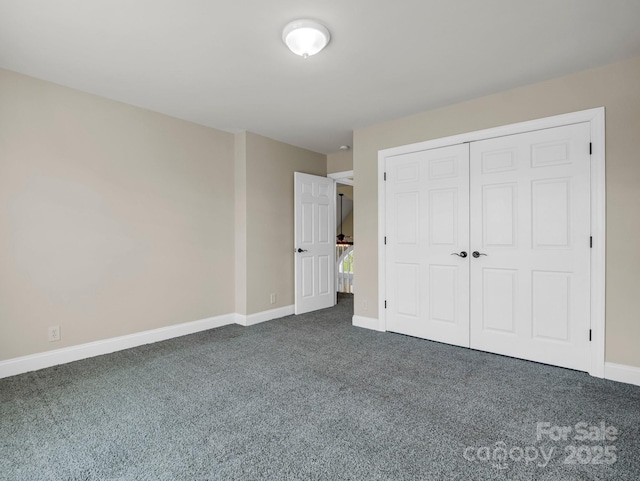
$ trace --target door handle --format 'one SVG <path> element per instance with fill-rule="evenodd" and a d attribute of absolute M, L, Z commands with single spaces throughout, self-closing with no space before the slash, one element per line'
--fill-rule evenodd
<path fill-rule="evenodd" d="M 479 251 L 474 251 L 472 254 L 473 257 L 475 258 L 479 258 L 481 256 L 487 256 L 487 254 L 478 252 Z"/>
<path fill-rule="evenodd" d="M 467 257 L 467 253 L 466 251 L 462 251 L 459 253 L 453 253 L 450 255 L 455 255 L 461 257 L 461 258 L 465 258 Z"/>
<path fill-rule="evenodd" d="M 299 253 L 306 252 L 309 250 L 303 250 L 305 249 L 298 248 L 297 251 Z"/>

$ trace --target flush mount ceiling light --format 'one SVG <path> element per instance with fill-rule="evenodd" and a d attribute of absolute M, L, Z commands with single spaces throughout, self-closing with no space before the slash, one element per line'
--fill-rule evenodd
<path fill-rule="evenodd" d="M 330 34 L 326 27 L 316 21 L 308 19 L 299 19 L 291 22 L 285 26 L 282 36 L 284 42 L 292 52 L 304 58 L 314 55 L 321 51 L 328 43 L 330 39 Z"/>

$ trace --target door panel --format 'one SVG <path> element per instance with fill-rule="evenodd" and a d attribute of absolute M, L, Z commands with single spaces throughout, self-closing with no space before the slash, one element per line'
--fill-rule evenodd
<path fill-rule="evenodd" d="M 442 246 L 455 247 L 457 244 L 457 213 L 458 209 L 457 200 L 458 194 L 457 189 L 443 189 L 441 190 L 431 190 L 429 193 L 429 229 L 430 235 L 429 242 L 430 246 Z"/>
<path fill-rule="evenodd" d="M 532 271 L 532 325 L 534 338 L 547 339 L 565 342 L 569 340 L 570 324 L 571 274 L 563 272 L 554 272 Z"/>
<path fill-rule="evenodd" d="M 417 321 L 419 313 L 420 283 L 419 270 L 419 264 L 398 263 L 395 265 L 398 278 L 394 305 L 396 305 L 396 311 L 399 315 L 410 316 Z"/>
<path fill-rule="evenodd" d="M 458 270 L 458 266 L 445 266 L 431 265 L 429 268 L 429 277 L 430 319 L 442 322 L 455 323 L 457 318 L 457 307 L 459 300 L 458 289 L 455 288 L 460 284 L 457 282 Z"/>
<path fill-rule="evenodd" d="M 333 277 L 330 273 L 330 261 L 328 255 L 318 255 L 319 273 L 319 284 L 318 292 L 319 296 L 331 294 L 331 291 L 329 279 Z"/>
<path fill-rule="evenodd" d="M 418 243 L 418 228 L 420 220 L 419 217 L 419 192 L 403 192 L 395 194 L 395 203 L 396 211 L 395 222 L 397 243 L 404 245 L 412 245 L 416 246 Z"/>
<path fill-rule="evenodd" d="M 585 123 L 498 138 L 472 143 L 470 153 L 470 188 L 471 248 L 487 255 L 471 259 L 471 347 L 488 351 L 580 370 L 588 370 L 590 314 L 590 188 L 589 125 Z"/>
<path fill-rule="evenodd" d="M 294 191 L 295 245 L 295 313 L 299 314 L 333 306 L 335 301 L 334 284 L 335 244 L 334 236 L 335 230 L 335 204 L 334 181 L 328 178 L 295 172 L 294 177 L 295 187 Z M 296 252 L 299 248 L 303 252 Z"/>
<path fill-rule="evenodd" d="M 517 296 L 516 297 L 518 271 L 511 269 L 482 268 L 482 303 L 483 311 L 482 318 L 484 331 L 491 331 L 516 335 L 515 325 Z"/>
<path fill-rule="evenodd" d="M 570 220 L 571 216 L 571 179 L 545 179 L 532 182 L 532 226 L 533 248 L 537 249 L 546 248 L 570 248 L 571 230 Z"/>
<path fill-rule="evenodd" d="M 299 261 L 301 264 L 301 270 L 302 290 L 301 295 L 304 299 L 313 297 L 314 293 L 314 280 L 315 276 L 314 267 L 314 261 L 313 256 L 307 255 L 305 256 L 301 256 Z"/>
<path fill-rule="evenodd" d="M 452 254 L 468 250 L 469 231 L 468 206 L 468 145 L 460 145 L 403 155 L 387 159 L 386 206 L 387 218 L 387 280 L 387 330 L 458 345 L 469 346 L 468 298 L 469 260 Z"/>

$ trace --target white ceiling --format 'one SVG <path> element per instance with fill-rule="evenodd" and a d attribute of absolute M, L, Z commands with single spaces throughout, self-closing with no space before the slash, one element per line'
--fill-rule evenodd
<path fill-rule="evenodd" d="M 0 67 L 228 131 L 247 130 L 322 153 L 336 152 L 341 144 L 350 144 L 353 129 L 479 96 L 640 55 L 640 0 L 119 0 L 0 0 Z M 281 30 L 290 20 L 306 16 L 322 21 L 331 31 L 332 41 L 322 53 L 305 60 L 289 52 L 281 41 Z"/>

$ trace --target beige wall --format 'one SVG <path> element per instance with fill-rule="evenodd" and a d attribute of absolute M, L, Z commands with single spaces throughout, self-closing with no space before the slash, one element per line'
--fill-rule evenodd
<path fill-rule="evenodd" d="M 637 219 L 640 199 L 640 57 L 607 66 L 512 90 L 354 131 L 354 161 L 355 193 L 358 199 L 355 209 L 355 234 L 358 239 L 358 258 L 368 260 L 358 263 L 358 288 L 355 295 L 355 315 L 377 318 L 377 153 L 381 149 L 575 111 L 604 106 L 606 110 L 606 182 L 607 186 L 606 361 L 640 367 L 640 281 L 640 223 Z"/>
<path fill-rule="evenodd" d="M 235 312 L 245 315 L 294 304 L 293 244 L 293 171 L 326 176 L 327 157 L 251 133 L 229 134 L 0 69 L 0 233 L 0 360 Z M 53 343 L 47 341 L 48 326 L 60 324 L 63 340 Z M 270 293 L 277 294 L 277 303 L 270 304 Z"/>
<path fill-rule="evenodd" d="M 347 151 L 341 151 L 327 155 L 327 174 L 332 173 L 349 171 L 353 170 L 353 153 L 352 149 Z"/>
<path fill-rule="evenodd" d="M 349 198 L 347 199 L 353 200 L 353 186 L 344 184 L 337 184 L 337 186 L 336 190 L 338 194 L 341 193 L 345 194 L 345 198 Z"/>
<path fill-rule="evenodd" d="M 234 140 L 233 135 L 6 71 L 0 71 L 0 360 L 234 312 L 233 232 L 228 232 L 234 224 Z M 61 325 L 62 341 L 51 343 L 47 341 L 48 325 Z"/>
<path fill-rule="evenodd" d="M 280 307 L 292 305 L 294 301 L 294 172 L 302 172 L 322 176 L 326 175 L 326 156 L 247 132 L 245 136 L 246 146 L 246 270 L 246 315 Z M 278 298 L 276 304 L 270 304 L 270 293 L 275 293 Z"/>

